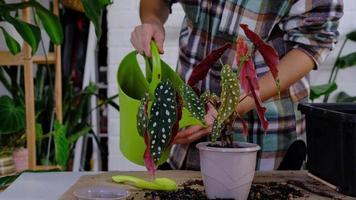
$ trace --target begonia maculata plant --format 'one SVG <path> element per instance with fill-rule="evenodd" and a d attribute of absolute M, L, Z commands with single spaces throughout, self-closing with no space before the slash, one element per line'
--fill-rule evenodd
<path fill-rule="evenodd" d="M 154 91 L 154 95 L 147 94 L 141 101 L 141 104 L 137 113 L 137 128 L 139 133 L 144 139 L 146 145 L 146 149 L 143 156 L 147 170 L 153 175 L 163 152 L 171 147 L 179 129 L 178 125 L 181 118 L 183 108 L 187 109 L 192 116 L 201 121 L 204 126 L 204 117 L 208 108 L 207 104 L 213 105 L 218 113 L 213 125 L 212 131 L 209 137 L 213 145 L 219 140 L 220 147 L 232 147 L 233 143 L 230 131 L 235 120 L 243 124 L 243 132 L 246 136 L 248 132 L 247 124 L 243 119 L 236 111 L 240 102 L 244 100 L 246 96 L 251 96 L 254 100 L 260 121 L 264 130 L 268 129 L 268 122 L 265 116 L 266 108 L 262 106 L 257 75 L 252 56 L 255 51 L 259 51 L 270 70 L 276 82 L 277 87 L 279 88 L 278 72 L 277 67 L 279 57 L 275 49 L 264 41 L 255 33 L 249 29 L 247 25 L 241 24 L 240 26 L 249 40 L 249 43 L 241 37 L 236 38 L 236 56 L 237 70 L 234 71 L 231 66 L 222 63 L 220 58 L 226 50 L 232 48 L 232 44 L 228 43 L 210 53 L 196 66 L 195 66 L 187 83 L 176 89 L 170 81 L 163 81 L 158 84 Z M 201 92 L 197 85 L 202 80 L 206 77 L 209 71 L 215 63 L 220 61 L 222 65 L 221 72 L 221 93 L 219 96 L 209 91 Z M 240 87 L 243 91 L 244 96 L 241 96 Z"/>

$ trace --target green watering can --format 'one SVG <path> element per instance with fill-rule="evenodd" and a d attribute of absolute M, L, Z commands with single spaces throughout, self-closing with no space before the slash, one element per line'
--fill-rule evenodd
<path fill-rule="evenodd" d="M 145 58 L 145 62 L 146 78 L 144 75 L 137 60 L 138 53 L 134 51 L 126 55 L 121 62 L 117 74 L 117 78 L 119 90 L 120 120 L 120 149 L 123 155 L 129 160 L 136 164 L 144 166 L 143 154 L 146 146 L 142 137 L 138 133 L 136 123 L 136 116 L 140 103 L 140 101 L 148 91 L 152 97 L 157 84 L 161 81 L 170 80 L 174 87 L 178 88 L 185 82 L 177 75 L 175 71 L 163 61 L 160 58 L 156 44 L 151 41 L 151 46 L 152 58 L 150 59 Z M 182 118 L 179 123 L 179 127 L 182 128 L 191 125 L 198 124 L 202 125 L 202 123 L 191 115 L 186 109 L 183 110 Z M 170 149 L 168 149 L 163 155 L 158 163 L 160 164 L 164 163 L 167 159 L 169 155 Z"/>

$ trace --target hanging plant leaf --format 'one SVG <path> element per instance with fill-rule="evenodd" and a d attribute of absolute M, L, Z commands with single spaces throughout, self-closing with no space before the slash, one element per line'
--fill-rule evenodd
<path fill-rule="evenodd" d="M 41 39 L 41 33 L 39 28 L 33 25 L 22 21 L 12 17 L 10 15 L 6 15 L 4 16 L 7 21 L 12 24 L 20 35 L 31 47 L 32 51 L 32 55 L 34 55 L 38 48 L 38 45 Z"/>
<path fill-rule="evenodd" d="M 172 85 L 168 80 L 164 82 L 160 82 L 157 86 L 154 96 L 155 97 L 150 111 L 150 117 L 148 125 L 148 132 L 150 140 L 150 151 L 154 162 L 157 166 L 159 160 L 166 148 L 169 143 L 172 129 L 177 119 L 177 108 L 176 95 L 174 89 Z"/>
<path fill-rule="evenodd" d="M 50 38 L 51 41 L 55 44 L 61 44 L 63 41 L 64 35 L 63 37 L 63 32 L 61 24 L 58 17 L 56 16 L 51 12 L 45 8 L 40 4 L 36 2 L 34 2 L 35 4 L 36 13 L 37 15 L 41 21 L 45 30 Z"/>
<path fill-rule="evenodd" d="M 336 63 L 336 66 L 341 69 L 343 69 L 351 67 L 356 66 L 356 52 L 352 53 L 351 53 L 345 56 L 343 56 L 339 58 L 338 59 Z"/>
<path fill-rule="evenodd" d="M 190 86 L 194 86 L 197 82 L 205 78 L 210 69 L 211 69 L 216 62 L 216 61 L 220 59 L 220 58 L 224 53 L 227 49 L 231 48 L 231 43 L 226 43 L 226 44 L 218 49 L 214 50 L 208 55 L 196 66 L 194 68 L 190 77 L 188 81 L 188 85 Z"/>
<path fill-rule="evenodd" d="M 337 96 L 336 98 L 336 102 L 339 103 L 354 102 L 356 102 L 356 96 L 351 96 L 344 92 L 340 92 Z"/>
<path fill-rule="evenodd" d="M 141 137 L 144 137 L 145 132 L 147 131 L 148 121 L 148 115 L 147 111 L 148 105 L 149 95 L 150 94 L 146 93 L 145 97 L 142 98 L 141 103 L 139 107 L 139 109 L 137 113 L 137 127 L 138 133 L 139 133 Z"/>
<path fill-rule="evenodd" d="M 1 31 L 2 30 L 6 43 L 7 46 L 11 53 L 14 55 L 20 52 L 21 50 L 21 48 L 19 44 L 3 27 L 0 27 Z"/>
<path fill-rule="evenodd" d="M 14 100 L 7 96 L 1 96 L 0 99 L 0 134 L 10 134 L 25 130 L 25 109 L 23 106 L 17 105 L 14 101 Z"/>
<path fill-rule="evenodd" d="M 250 86 L 252 95 L 253 98 L 255 103 L 258 116 L 262 125 L 263 130 L 266 131 L 268 128 L 269 124 L 265 116 L 266 108 L 262 106 L 262 102 L 260 98 L 259 91 L 260 90 L 255 89 L 251 79 L 248 75 L 247 77 L 247 80 Z"/>
<path fill-rule="evenodd" d="M 112 1 L 110 0 L 81 0 L 81 2 L 83 6 L 85 15 L 92 21 L 95 27 L 95 31 L 97 38 L 100 38 L 102 33 L 101 25 L 102 21 L 101 19 L 102 17 L 102 10 L 108 5 L 112 3 Z"/>
<path fill-rule="evenodd" d="M 210 135 L 211 139 L 211 142 L 214 143 L 215 143 L 220 136 L 221 134 L 222 129 L 223 131 L 223 124 L 219 124 L 218 121 L 219 120 L 215 120 L 213 124 L 212 131 Z"/>
<path fill-rule="evenodd" d="M 239 102 L 240 94 L 240 90 L 239 86 L 238 81 L 235 74 L 232 69 L 229 65 L 224 65 L 221 72 L 221 84 L 222 88 L 221 95 L 221 106 L 219 107 L 217 120 L 218 124 L 222 124 L 227 119 L 235 112 L 235 108 L 236 108 Z"/>
<path fill-rule="evenodd" d="M 55 154 L 55 159 L 58 165 L 65 167 L 67 163 L 69 156 L 69 144 L 67 138 L 66 139 L 67 128 L 68 127 L 64 126 L 57 121 L 55 121 L 54 130 L 54 134 Z"/>
<path fill-rule="evenodd" d="M 320 97 L 320 96 L 327 95 L 331 94 L 331 93 L 337 89 L 337 84 L 335 82 L 331 82 L 333 83 L 319 85 L 313 86 L 311 87 L 310 92 L 310 98 L 312 101 Z"/>
<path fill-rule="evenodd" d="M 240 24 L 240 26 L 243 30 L 245 34 L 251 41 L 255 46 L 256 48 L 261 54 L 266 64 L 269 68 L 276 82 L 278 89 L 279 87 L 278 71 L 277 66 L 279 62 L 279 57 L 277 51 L 271 46 L 262 40 L 258 35 L 248 28 L 248 25 L 244 24 Z"/>
<path fill-rule="evenodd" d="M 356 31 L 354 31 L 349 33 L 346 35 L 347 40 L 348 39 L 356 42 Z"/>
<path fill-rule="evenodd" d="M 183 84 L 180 89 L 182 95 L 184 107 L 187 108 L 190 113 L 197 119 L 203 122 L 204 120 L 205 111 L 203 102 L 201 101 L 200 100 L 191 87 L 185 84 Z"/>

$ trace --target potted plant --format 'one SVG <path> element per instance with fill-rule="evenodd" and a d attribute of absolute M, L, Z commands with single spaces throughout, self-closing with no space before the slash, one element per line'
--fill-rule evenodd
<path fill-rule="evenodd" d="M 194 68 L 187 84 L 167 76 L 160 79 L 156 84 L 152 86 L 154 76 L 145 78 L 150 81 L 145 96 L 136 92 L 136 98 L 141 95 L 142 99 L 137 112 L 136 119 L 138 132 L 146 145 L 143 155 L 143 159 L 147 169 L 154 176 L 155 169 L 161 162 L 164 155 L 170 148 L 179 128 L 187 124 L 182 122 L 187 120 L 183 115 L 187 115 L 201 122 L 205 126 L 204 118 L 209 104 L 213 105 L 219 113 L 213 124 L 213 128 L 210 137 L 210 142 L 199 143 L 197 147 L 200 152 L 201 171 L 208 198 L 224 198 L 247 199 L 252 180 L 254 176 L 256 159 L 256 154 L 260 147 L 255 144 L 240 142 L 233 142 L 230 131 L 234 122 L 239 120 L 243 125 L 245 134 L 247 134 L 247 124 L 235 110 L 240 102 L 246 98 L 240 96 L 240 86 L 246 95 L 253 97 L 262 126 L 266 130 L 269 126 L 264 114 L 267 109 L 262 106 L 259 94 L 259 86 L 255 68 L 251 56 L 254 50 L 260 52 L 273 75 L 279 89 L 278 72 L 276 66 L 278 62 L 278 53 L 256 34 L 248 29 L 247 25 L 242 24 L 241 26 L 251 43 L 251 48 L 243 38 L 236 39 L 236 57 L 238 65 L 237 72 L 233 71 L 232 67 L 221 62 L 221 92 L 220 97 L 208 91 L 201 93 L 196 84 L 201 80 L 205 78 L 210 69 L 220 58 L 227 49 L 231 47 L 231 44 L 226 44 L 220 48 L 213 51 L 199 64 Z M 152 60 L 158 60 L 146 69 L 146 74 L 152 75 L 151 70 L 155 71 L 155 64 L 160 66 L 159 57 Z M 124 71 L 119 68 L 118 76 L 127 76 Z M 152 44 L 152 54 L 155 58 L 156 46 Z M 119 80 L 119 85 L 122 90 L 123 82 Z"/>

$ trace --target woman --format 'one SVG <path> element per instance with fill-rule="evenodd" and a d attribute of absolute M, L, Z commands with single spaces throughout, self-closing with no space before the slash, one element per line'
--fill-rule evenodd
<path fill-rule="evenodd" d="M 245 23 L 264 40 L 269 42 L 277 51 L 280 57 L 280 61 L 278 65 L 281 95 L 277 95 L 278 91 L 272 76 L 258 51 L 253 56 L 259 79 L 261 98 L 267 108 L 266 117 L 270 124 L 269 129 L 264 133 L 259 122 L 257 115 L 253 109 L 255 105 L 253 99 L 249 97 L 240 103 L 236 110 L 240 115 L 244 115 L 249 124 L 249 134 L 247 141 L 257 143 L 263 148 L 258 156 L 257 168 L 261 170 L 288 169 L 285 164 L 290 157 L 281 165 L 282 160 L 293 142 L 304 138 L 303 118 L 296 109 L 297 103 L 307 101 L 309 88 L 308 73 L 320 65 L 336 43 L 338 22 L 343 14 L 343 0 L 180 0 L 181 4 L 186 14 L 181 30 L 179 40 L 180 51 L 177 70 L 183 79 L 187 80 L 194 66 L 198 64 L 209 52 L 228 42 L 234 42 L 238 36 L 245 36 L 238 24 Z M 140 13 L 142 24 L 136 27 L 132 33 L 131 38 L 132 43 L 139 53 L 150 56 L 150 40 L 156 40 L 160 53 L 164 53 L 163 46 L 165 34 L 163 25 L 169 15 L 171 5 L 177 1 L 171 0 L 141 0 Z M 210 110 L 205 118 L 210 127 L 191 126 L 179 132 L 175 140 L 176 145 L 169 162 L 173 168 L 199 169 L 198 153 L 193 143 L 210 133 L 213 120 L 217 112 Z M 219 70 L 221 66 L 217 63 L 206 78 L 199 84 L 202 90 L 210 89 L 216 93 L 220 93 L 219 83 L 220 79 Z M 222 57 L 223 62 L 229 64 L 236 69 L 234 44 Z M 240 125 L 236 125 L 234 137 L 237 141 L 242 139 Z M 292 161 L 298 158 L 292 157 Z"/>

